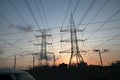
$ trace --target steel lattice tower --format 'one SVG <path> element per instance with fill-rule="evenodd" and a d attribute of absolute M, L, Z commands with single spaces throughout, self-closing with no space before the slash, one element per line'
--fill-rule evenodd
<path fill-rule="evenodd" d="M 46 38 L 52 35 L 47 34 L 47 31 L 49 31 L 49 29 L 42 29 L 38 31 L 42 32 L 41 33 L 41 35 L 37 36 L 36 34 L 36 37 L 41 37 L 42 39 L 41 44 L 37 44 L 37 45 L 41 45 L 41 50 L 39 59 L 40 61 L 40 65 L 42 65 L 43 61 L 44 59 L 45 61 L 45 65 L 48 65 L 47 50 L 46 46 L 47 48 L 47 45 L 52 45 L 52 43 L 47 43 Z"/>
<path fill-rule="evenodd" d="M 46 31 L 43 30 L 42 33 L 42 38 L 41 45 L 41 49 L 40 60 L 40 64 L 42 64 L 42 60 L 45 59 L 47 61 L 44 63 L 48 64 L 47 63 L 48 58 L 47 60 L 46 47 Z"/>
<path fill-rule="evenodd" d="M 78 45 L 77 35 L 76 32 L 77 32 L 75 26 L 75 24 L 72 13 L 71 15 L 70 22 L 70 27 L 71 41 L 71 55 L 69 61 L 69 66 L 71 66 L 73 57 L 76 57 L 76 62 L 77 64 L 81 62 L 84 62 L 84 60 L 80 53 Z"/>

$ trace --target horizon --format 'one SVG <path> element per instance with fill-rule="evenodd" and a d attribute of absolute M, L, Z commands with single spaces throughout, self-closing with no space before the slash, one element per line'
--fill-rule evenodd
<path fill-rule="evenodd" d="M 66 0 L 30 0 L 32 1 L 24 0 L 0 0 L 0 68 L 9 67 L 7 68 L 12 68 L 14 65 L 14 59 L 16 55 L 16 66 L 17 68 L 21 67 L 28 68 L 29 66 L 33 66 L 33 55 L 35 58 L 35 65 L 38 65 L 38 61 L 41 51 L 41 47 L 40 45 L 42 41 L 42 37 L 37 37 L 35 36 L 39 36 L 43 33 L 39 30 L 46 29 L 48 29 L 47 34 L 49 34 L 53 36 L 51 37 L 47 37 L 46 41 L 47 43 L 48 44 L 52 43 L 52 45 L 48 45 L 47 46 L 48 57 L 49 59 L 48 61 L 50 65 L 54 65 L 54 56 L 53 58 L 54 54 L 55 56 L 56 65 L 63 63 L 69 64 L 69 59 L 71 54 L 68 52 L 71 52 L 71 46 L 70 42 L 62 42 L 61 44 L 60 40 L 70 40 L 70 32 L 60 32 L 61 29 L 65 30 L 66 29 L 70 29 L 70 18 L 72 13 L 75 24 L 75 28 L 79 30 L 82 30 L 82 32 L 77 32 L 77 39 L 79 40 L 80 39 L 84 41 L 78 41 L 79 50 L 85 62 L 89 65 L 101 65 L 98 52 L 94 52 L 95 49 L 100 50 L 103 62 L 103 66 L 109 65 L 114 62 L 118 60 L 120 60 L 120 10 L 120 0 Z M 58 52 L 63 51 L 66 50 L 65 53 L 60 53 Z M 109 51 L 104 52 L 101 52 L 107 49 Z M 85 50 L 86 52 L 83 51 Z"/>

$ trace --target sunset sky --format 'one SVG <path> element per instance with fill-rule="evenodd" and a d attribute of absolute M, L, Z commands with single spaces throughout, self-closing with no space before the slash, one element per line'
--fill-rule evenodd
<path fill-rule="evenodd" d="M 32 57 L 31 53 L 39 53 L 41 49 L 40 48 L 42 47 L 34 45 L 35 44 L 41 43 L 41 38 L 36 38 L 35 35 L 42 35 L 40 34 L 42 33 L 37 30 L 46 29 L 50 29 L 47 33 L 47 34 L 51 34 L 53 36 L 47 38 L 47 42 L 53 44 L 47 46 L 47 51 L 55 53 L 56 59 L 56 64 L 62 63 L 63 62 L 68 63 L 69 59 L 70 53 L 58 53 L 61 51 L 66 50 L 70 52 L 70 42 L 66 42 L 60 43 L 62 33 L 62 39 L 70 39 L 70 32 L 61 33 L 59 29 L 69 29 L 70 27 L 70 16 L 72 12 L 74 19 L 77 30 L 78 29 L 83 31 L 77 33 L 77 38 L 85 40 L 84 42 L 78 42 L 80 52 L 81 50 L 85 50 L 88 52 L 83 52 L 81 53 L 86 63 L 91 64 L 100 65 L 99 57 L 98 53 L 92 51 L 95 49 L 109 49 L 109 51 L 105 53 L 102 53 L 103 64 L 105 65 L 109 65 L 110 63 L 120 59 L 120 0 L 0 0 L 0 68 L 5 67 L 3 66 L 13 67 L 14 57 L 15 54 L 17 57 L 17 67 L 25 67 L 32 66 Z M 48 55 L 51 59 L 50 60 L 50 64 L 53 64 L 53 59 L 52 54 L 48 54 Z M 36 66 L 37 64 L 37 56 L 36 58 Z M 24 56 L 20 56 L 20 54 L 22 55 Z"/>

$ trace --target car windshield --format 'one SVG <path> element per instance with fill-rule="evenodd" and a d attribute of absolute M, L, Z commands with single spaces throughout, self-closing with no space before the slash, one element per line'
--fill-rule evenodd
<path fill-rule="evenodd" d="M 16 73 L 14 74 L 17 80 L 35 80 L 30 74 L 26 73 Z"/>

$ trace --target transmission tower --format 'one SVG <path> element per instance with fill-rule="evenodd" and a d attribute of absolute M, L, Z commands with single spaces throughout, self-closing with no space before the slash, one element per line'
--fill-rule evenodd
<path fill-rule="evenodd" d="M 108 49 L 104 49 L 100 50 L 101 49 L 96 49 L 92 51 L 100 53 L 99 54 L 99 55 L 101 66 L 103 66 L 103 63 L 101 53 L 104 53 L 110 51 Z"/>
<path fill-rule="evenodd" d="M 46 38 L 51 36 L 52 35 L 46 33 L 50 30 L 48 29 L 42 29 L 38 31 L 41 32 L 41 35 L 35 35 L 37 38 L 40 37 L 42 38 L 41 44 L 34 44 L 38 46 L 41 45 L 41 50 L 39 58 L 40 62 L 40 65 L 43 65 L 43 60 L 45 60 L 45 65 L 48 65 L 47 50 L 47 45 L 52 45 L 52 43 L 47 43 L 46 39 L 47 40 Z"/>
<path fill-rule="evenodd" d="M 70 22 L 70 30 L 62 30 L 61 28 L 61 32 L 69 31 L 70 33 L 70 40 L 66 40 L 61 40 L 61 42 L 69 42 L 70 41 L 71 43 L 71 53 L 69 61 L 69 66 L 73 65 L 72 64 L 72 61 L 74 57 L 76 58 L 76 62 L 77 66 L 80 62 L 84 62 L 84 60 L 80 53 L 78 45 L 78 41 L 85 41 L 83 40 L 78 40 L 77 37 L 77 33 L 78 31 L 82 31 L 84 30 L 79 30 L 75 28 L 75 24 L 72 13 L 71 15 Z M 61 51 L 60 53 L 64 52 L 64 53 L 68 50 L 63 50 L 65 51 Z"/>

